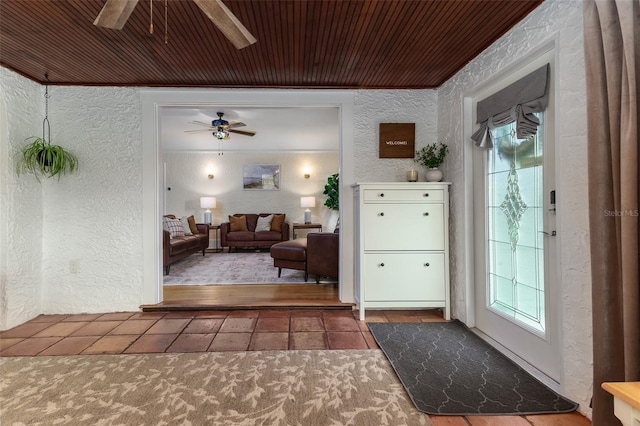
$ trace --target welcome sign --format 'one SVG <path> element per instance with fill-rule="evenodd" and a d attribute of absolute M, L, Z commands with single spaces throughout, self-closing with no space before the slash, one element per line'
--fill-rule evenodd
<path fill-rule="evenodd" d="M 380 123 L 379 128 L 379 158 L 414 158 L 415 154 L 415 123 Z"/>

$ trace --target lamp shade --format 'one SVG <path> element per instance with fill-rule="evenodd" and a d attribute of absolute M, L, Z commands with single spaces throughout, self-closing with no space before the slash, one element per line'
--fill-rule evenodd
<path fill-rule="evenodd" d="M 301 197 L 300 200 L 300 206 L 304 208 L 311 208 L 315 207 L 316 203 L 315 197 L 311 196 L 312 197 Z"/>
<path fill-rule="evenodd" d="M 203 208 L 207 209 L 212 208 L 216 208 L 216 198 L 214 197 L 201 197 L 200 200 L 200 207 Z"/>

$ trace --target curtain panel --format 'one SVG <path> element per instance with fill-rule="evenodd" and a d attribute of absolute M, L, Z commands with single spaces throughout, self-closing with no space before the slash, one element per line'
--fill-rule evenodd
<path fill-rule="evenodd" d="M 471 137 L 476 146 L 487 149 L 493 149 L 493 141 L 491 130 L 496 127 L 516 122 L 516 130 L 518 138 L 522 139 L 536 134 L 539 123 L 535 113 L 544 111 L 548 104 L 549 64 L 547 64 L 496 93 L 477 103 L 477 122 L 481 126 Z"/>
<path fill-rule="evenodd" d="M 614 414 L 613 397 L 601 388 L 602 382 L 640 381 L 640 291 L 639 274 L 640 248 L 639 207 L 640 189 L 638 125 L 640 111 L 638 77 L 640 62 L 640 0 L 585 0 L 584 5 L 584 41 L 587 93 L 589 210 L 592 284 L 593 358 L 593 409 L 592 418 L 594 426 L 620 425 Z"/>

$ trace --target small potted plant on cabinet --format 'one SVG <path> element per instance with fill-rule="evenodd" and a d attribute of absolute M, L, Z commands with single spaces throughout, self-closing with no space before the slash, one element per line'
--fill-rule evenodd
<path fill-rule="evenodd" d="M 417 151 L 414 160 L 415 162 L 424 166 L 428 169 L 425 174 L 426 181 L 431 182 L 438 182 L 442 180 L 443 174 L 439 167 L 443 162 L 448 152 L 448 146 L 441 142 L 430 144 Z"/>

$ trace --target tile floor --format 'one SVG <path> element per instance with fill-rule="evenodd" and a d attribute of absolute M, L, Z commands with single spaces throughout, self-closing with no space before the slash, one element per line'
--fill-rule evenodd
<path fill-rule="evenodd" d="M 283 310 L 184 311 L 162 312 L 129 312 L 70 315 L 42 315 L 18 326 L 0 333 L 0 356 L 24 356 L 174 352 L 334 349 L 365 349 L 378 348 L 364 321 L 359 321 L 357 311 L 341 310 Z M 557 415 L 511 416 L 429 416 L 435 426 L 520 426 L 585 426 L 591 424 L 589 420 L 577 413 Z M 367 311 L 367 322 L 420 322 L 443 321 L 441 310 L 403 311 Z"/>

